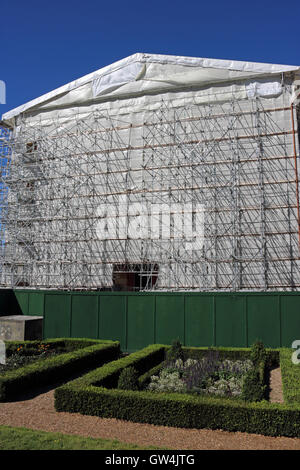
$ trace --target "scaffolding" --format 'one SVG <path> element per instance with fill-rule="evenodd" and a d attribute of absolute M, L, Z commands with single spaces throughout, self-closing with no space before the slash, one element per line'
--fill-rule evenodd
<path fill-rule="evenodd" d="M 5 231 L 2 236 L 4 250 L 1 256 L 1 286 L 66 289 L 201 291 L 286 290 L 300 290 L 300 228 L 297 156 L 298 149 L 296 112 L 283 94 L 273 102 L 264 98 L 242 99 L 175 106 L 163 99 L 156 108 L 142 116 L 118 116 L 96 108 L 83 117 L 79 114 L 65 124 L 62 120 L 32 121 L 25 115 L 19 116 L 17 129 L 11 141 L 7 134 L 5 145 L 11 149 L 1 181 L 5 191 L 5 209 L 1 213 Z"/>
<path fill-rule="evenodd" d="M 2 271 L 5 260 L 4 253 L 5 255 L 5 246 L 4 242 L 5 238 L 5 224 L 7 217 L 7 208 L 8 188 L 5 182 L 8 175 L 10 160 L 11 142 L 12 134 L 10 129 L 6 127 L 2 127 L 0 124 L 0 191 L 0 269 L 2 273 Z"/>

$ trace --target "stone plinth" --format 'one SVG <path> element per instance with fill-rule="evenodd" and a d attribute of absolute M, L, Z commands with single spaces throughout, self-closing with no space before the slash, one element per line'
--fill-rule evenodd
<path fill-rule="evenodd" d="M 3 340 L 24 341 L 25 340 L 38 340 L 42 339 L 42 332 L 43 316 L 16 315 L 10 315 L 8 316 L 0 316 L 0 339 Z"/>

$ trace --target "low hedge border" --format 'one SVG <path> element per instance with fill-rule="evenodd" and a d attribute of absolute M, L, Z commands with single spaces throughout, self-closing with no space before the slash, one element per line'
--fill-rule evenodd
<path fill-rule="evenodd" d="M 280 355 L 280 365 L 282 378 L 282 382 L 284 401 L 291 404 L 300 404 L 300 364 L 294 364 L 292 361 L 292 355 L 295 350 L 287 349 L 286 348 L 281 350 Z"/>
<path fill-rule="evenodd" d="M 138 383 L 139 389 L 142 389 L 146 387 L 150 382 L 153 375 L 159 375 L 160 372 L 163 368 L 163 364 L 161 363 L 150 369 L 150 370 L 138 377 Z"/>
<path fill-rule="evenodd" d="M 300 437 L 300 406 L 272 403 L 265 401 L 248 403 L 240 399 L 201 396 L 173 393 L 157 393 L 149 391 L 132 391 L 113 389 L 108 389 L 107 385 L 116 386 L 117 378 L 124 367 L 138 365 L 137 371 L 142 363 L 147 364 L 147 370 L 144 375 L 154 367 L 159 365 L 159 360 L 154 364 L 155 350 L 157 355 L 156 360 L 166 350 L 167 346 L 161 345 L 152 345 L 125 358 L 110 363 L 60 387 L 55 390 L 55 407 L 57 411 L 77 412 L 83 414 L 160 425 L 187 428 L 194 428 L 221 429 L 233 432 L 259 433 L 264 435 L 275 436 Z M 268 363 L 279 361 L 280 350 L 266 351 L 272 354 L 268 356 Z M 221 348 L 228 353 L 237 354 L 237 349 Z M 250 349 L 243 349 L 244 358 L 249 357 Z M 152 361 L 147 362 L 147 355 L 152 355 Z M 199 354 L 204 352 L 204 348 L 200 348 Z M 184 348 L 186 353 L 192 348 Z"/>
<path fill-rule="evenodd" d="M 76 389 L 92 384 L 96 387 L 103 387 L 109 389 L 117 387 L 119 376 L 122 370 L 127 367 L 133 366 L 136 370 L 139 376 L 144 372 L 149 370 L 163 361 L 165 356 L 165 346 L 161 345 L 155 344 L 117 360 L 108 363 L 98 368 L 71 382 Z"/>
<path fill-rule="evenodd" d="M 251 348 L 242 348 L 220 347 L 212 347 L 208 348 L 200 347 L 202 348 L 190 347 L 183 347 L 184 356 L 185 358 L 200 359 L 209 351 L 217 351 L 218 355 L 221 360 L 225 359 L 236 360 L 244 360 L 249 359 L 250 355 Z M 279 365 L 279 349 L 274 349 L 266 348 L 267 357 L 266 360 L 266 367 L 275 367 Z"/>
<path fill-rule="evenodd" d="M 6 349 L 6 353 L 8 357 L 12 354 L 16 353 L 19 347 L 22 346 L 24 353 L 33 354 L 31 353 L 38 350 L 38 346 L 43 345 L 49 345 L 49 349 L 62 350 L 66 352 L 70 352 L 75 350 L 93 345 L 97 342 L 103 344 L 109 344 L 113 341 L 103 340 L 95 340 L 83 338 L 51 338 L 44 340 L 36 340 L 14 341 L 5 341 Z"/>
<path fill-rule="evenodd" d="M 28 348 L 32 347 L 33 343 L 48 344 L 52 346 L 63 346 L 71 351 L 59 355 L 39 360 L 20 368 L 14 370 L 10 370 L 0 375 L 0 401 L 5 401 L 13 397 L 22 391 L 34 388 L 41 385 L 46 385 L 66 379 L 75 373 L 79 373 L 85 371 L 89 368 L 98 366 L 115 359 L 120 356 L 120 343 L 117 341 L 108 341 L 84 339 L 51 339 L 38 342 L 6 342 L 7 349 L 11 352 L 21 345 Z"/>

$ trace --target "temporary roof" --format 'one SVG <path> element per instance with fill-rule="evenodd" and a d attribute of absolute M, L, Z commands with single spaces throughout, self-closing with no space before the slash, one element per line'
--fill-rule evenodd
<path fill-rule="evenodd" d="M 124 96 L 130 96 L 155 90 L 157 92 L 178 88 L 197 86 L 214 83 L 280 74 L 286 72 L 300 72 L 300 66 L 295 66 L 217 59 L 186 57 L 178 56 L 137 53 L 82 77 L 26 103 L 4 114 L 2 120 L 7 121 L 22 113 L 39 109 L 76 105 L 84 103 L 102 101 L 109 97 L 118 98 Z"/>

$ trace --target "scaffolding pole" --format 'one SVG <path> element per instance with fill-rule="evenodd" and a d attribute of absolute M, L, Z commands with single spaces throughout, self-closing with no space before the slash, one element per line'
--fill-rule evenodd
<path fill-rule="evenodd" d="M 1 176 L 3 202 L 1 208 L 2 229 L 1 286 L 62 289 L 239 291 L 244 290 L 300 290 L 299 244 L 300 240 L 299 185 L 297 162 L 297 131 L 293 111 L 283 102 L 272 108 L 268 102 L 259 98 L 240 100 L 233 97 L 231 101 L 174 107 L 166 100 L 140 120 L 113 116 L 106 112 L 92 111 L 83 119 L 76 114 L 72 123 L 64 126 L 59 120 L 54 120 L 45 126 L 43 120 L 31 120 L 25 115 L 19 117 L 18 130 L 14 136 L 0 140 L 9 150 Z"/>

